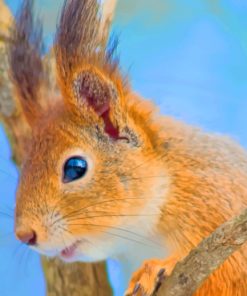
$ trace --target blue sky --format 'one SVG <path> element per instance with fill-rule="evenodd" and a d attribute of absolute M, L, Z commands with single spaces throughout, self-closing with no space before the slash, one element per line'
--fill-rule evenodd
<path fill-rule="evenodd" d="M 162 113 L 172 115 L 189 123 L 198 125 L 207 130 L 230 135 L 247 148 L 247 134 L 245 128 L 247 124 L 247 16 L 247 0 L 228 0 L 224 1 L 204 0 L 158 0 L 154 1 L 144 0 L 119 0 L 114 26 L 114 30 L 120 34 L 120 48 L 122 69 L 129 72 L 134 89 L 146 97 L 154 100 L 160 107 Z M 10 233 L 13 227 L 13 221 L 0 215 L 0 296 L 33 296 L 34 290 L 36 296 L 44 296 L 45 287 L 39 262 L 39 257 L 35 254 L 28 254 L 25 249 L 18 248 L 18 244 Z M 18 175 L 10 159 L 10 150 L 4 131 L 0 127 L 0 211 L 10 213 L 14 205 L 14 194 Z M 45 19 L 45 39 L 50 45 L 56 22 L 58 10 L 62 2 L 57 0 L 36 1 L 38 13 Z M 8 4 L 14 12 L 21 0 L 7 0 Z M 111 263 L 111 267 L 117 272 L 117 267 Z"/>

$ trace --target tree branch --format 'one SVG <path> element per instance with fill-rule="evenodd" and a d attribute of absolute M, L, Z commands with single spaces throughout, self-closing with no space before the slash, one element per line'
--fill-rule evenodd
<path fill-rule="evenodd" d="M 187 257 L 176 265 L 171 275 L 165 279 L 156 296 L 191 296 L 209 276 L 212 273 L 234 252 L 240 248 L 247 240 L 247 208 L 239 216 L 235 217 L 222 225 L 207 238 L 200 243 L 197 248 L 193 249 Z"/>

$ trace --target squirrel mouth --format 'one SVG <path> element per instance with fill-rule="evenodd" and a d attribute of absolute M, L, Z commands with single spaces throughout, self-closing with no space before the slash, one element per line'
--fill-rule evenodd
<path fill-rule="evenodd" d="M 60 252 L 60 254 L 61 258 L 67 260 L 71 259 L 75 256 L 76 252 L 77 249 L 80 244 L 80 241 L 76 241 L 75 243 L 68 247 L 67 247 Z"/>

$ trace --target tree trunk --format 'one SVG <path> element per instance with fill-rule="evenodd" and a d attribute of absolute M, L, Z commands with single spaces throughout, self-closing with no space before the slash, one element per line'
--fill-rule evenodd
<path fill-rule="evenodd" d="M 107 278 L 105 263 L 89 264 L 75 263 L 77 264 L 65 264 L 58 260 L 57 259 L 49 260 L 43 258 L 42 261 L 47 284 L 47 295 L 52 296 L 108 296 L 113 294 Z M 26 141 L 30 135 L 30 129 L 27 123 L 20 107 L 14 96 L 12 87 L 8 75 L 8 67 L 5 49 L 5 43 L 8 42 L 8 28 L 12 18 L 9 11 L 2 0 L 0 0 L 0 62 L 0 119 L 4 126 L 11 144 L 13 159 L 17 165 L 21 164 L 22 159 L 25 149 L 25 145 Z"/>
<path fill-rule="evenodd" d="M 57 259 L 49 260 L 43 259 L 43 267 L 45 271 L 47 283 L 47 296 L 65 296 L 69 295 L 76 296 L 99 296 L 103 295 L 107 296 L 112 294 L 107 278 L 105 266 L 105 263 L 89 264 L 82 263 L 68 264 L 64 264 Z"/>

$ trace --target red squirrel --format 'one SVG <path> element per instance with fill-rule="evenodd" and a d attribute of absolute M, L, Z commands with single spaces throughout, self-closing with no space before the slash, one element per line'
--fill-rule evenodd
<path fill-rule="evenodd" d="M 53 48 L 56 61 L 57 80 L 60 91 L 59 99 L 49 98 L 49 108 L 40 102 L 46 100 L 44 93 L 46 72 L 42 59 L 42 37 L 40 24 L 32 18 L 32 0 L 25 0 L 18 16 L 9 49 L 10 71 L 20 105 L 32 130 L 32 137 L 28 143 L 17 191 L 15 218 L 15 232 L 18 239 L 40 253 L 49 256 L 56 256 L 65 261 L 97 261 L 116 257 L 121 263 L 126 274 L 126 295 L 151 295 L 156 287 L 157 278 L 165 273 L 170 274 L 176 263 L 183 258 L 206 237 L 227 220 L 236 215 L 247 206 L 247 153 L 237 144 L 225 137 L 205 133 L 201 130 L 166 116 L 160 116 L 154 105 L 133 92 L 127 78 L 121 72 L 118 60 L 115 54 L 116 42 L 106 42 L 106 34 L 99 34 L 101 19 L 97 0 L 65 0 L 56 34 Z M 246 244 L 231 257 L 202 284 L 194 296 L 247 296 L 247 249 Z"/>

